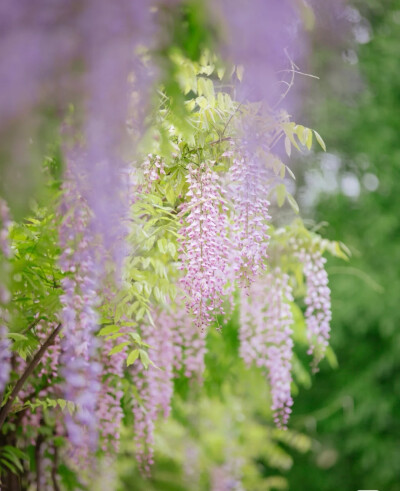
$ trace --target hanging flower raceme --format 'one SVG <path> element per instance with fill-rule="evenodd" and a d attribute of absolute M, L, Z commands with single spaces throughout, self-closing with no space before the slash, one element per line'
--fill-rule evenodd
<path fill-rule="evenodd" d="M 176 304 L 176 310 L 169 312 L 173 323 L 173 330 L 172 332 L 174 344 L 174 366 L 177 371 L 183 370 L 184 377 L 196 379 L 200 384 L 205 367 L 206 339 L 206 333 L 204 330 L 194 329 L 193 320 L 187 313 L 185 308 L 183 299 L 177 299 Z"/>
<path fill-rule="evenodd" d="M 227 234 L 226 212 L 228 211 L 223 199 L 217 173 L 212 170 L 212 162 L 204 162 L 198 167 L 191 163 L 188 169 L 187 181 L 190 189 L 187 193 L 189 200 L 183 204 L 180 212 L 182 227 L 180 231 L 182 237 L 180 251 L 181 269 L 183 273 L 181 284 L 183 288 L 188 312 L 192 314 L 195 324 L 199 329 L 206 330 L 217 314 L 223 314 L 223 300 L 227 278 L 229 245 Z"/>
<path fill-rule="evenodd" d="M 309 354 L 314 356 L 313 365 L 314 371 L 317 371 L 317 365 L 324 356 L 329 343 L 331 314 L 331 308 L 330 289 L 328 285 L 328 275 L 325 269 L 326 260 L 322 255 L 320 251 L 314 251 L 301 248 L 296 255 L 303 265 L 303 270 L 306 281 L 306 287 L 307 291 L 305 300 L 306 306 L 305 316 L 307 329 L 307 336 L 309 344 Z"/>
<path fill-rule="evenodd" d="M 123 396 L 122 384 L 121 382 L 124 372 L 124 367 L 126 360 L 126 350 L 124 349 L 112 355 L 109 354 L 117 340 L 108 339 L 104 343 L 101 349 L 101 364 L 102 370 L 101 377 L 102 381 L 101 388 L 98 400 L 98 405 L 96 413 L 96 418 L 99 422 L 100 429 L 101 447 L 102 451 L 108 454 L 115 452 L 118 453 L 120 434 L 120 429 L 123 413 L 121 406 L 121 400 Z"/>
<path fill-rule="evenodd" d="M 173 334 L 174 322 L 169 314 L 163 311 L 153 315 L 154 324 L 148 323 L 142 327 L 142 339 L 150 346 L 149 355 L 151 362 L 146 370 L 138 361 L 133 365 L 132 372 L 133 381 L 140 398 L 133 401 L 134 423 L 136 450 L 136 454 L 140 469 L 146 474 L 149 474 L 153 459 L 154 429 L 157 418 L 161 415 L 166 418 L 169 414 L 173 390 L 174 348 L 173 341 Z"/>
<path fill-rule="evenodd" d="M 240 354 L 247 365 L 254 363 L 266 371 L 271 389 L 272 404 L 271 408 L 274 414 L 275 423 L 280 427 L 285 427 L 287 423 L 293 402 L 291 395 L 291 363 L 293 343 L 292 337 L 292 330 L 293 318 L 289 302 L 293 300 L 288 275 L 284 274 L 279 268 L 275 269 L 253 283 L 248 292 L 242 292 L 240 318 L 241 322 L 240 335 Z"/>
<path fill-rule="evenodd" d="M 230 174 L 233 209 L 233 221 L 232 234 L 237 256 L 234 262 L 235 275 L 241 287 L 247 287 L 264 269 L 264 261 L 266 257 L 269 238 L 268 231 L 268 222 L 270 218 L 268 211 L 270 203 L 267 198 L 268 193 L 267 184 L 267 170 L 261 161 L 255 156 L 250 156 L 248 152 L 243 151 L 236 154 L 233 159 L 233 163 L 230 169 Z"/>
<path fill-rule="evenodd" d="M 152 313 L 154 324 L 148 323 L 142 327 L 142 339 L 150 346 L 149 353 L 151 362 L 146 370 L 138 361 L 132 366 L 132 375 L 139 397 L 133 404 L 136 449 L 136 453 L 140 468 L 144 473 L 148 474 L 153 463 L 153 450 L 155 421 L 160 416 L 167 418 L 170 414 L 173 391 L 173 380 L 176 374 L 183 371 L 184 376 L 200 381 L 204 370 L 205 338 L 206 333 L 193 327 L 193 321 L 187 313 L 182 298 L 174 305 L 175 309 L 161 310 Z"/>
<path fill-rule="evenodd" d="M 7 274 L 7 269 L 6 264 L 2 262 L 6 260 L 11 256 L 11 252 L 9 244 L 8 230 L 10 225 L 10 219 L 8 207 L 5 201 L 0 198 L 0 393 L 2 393 L 9 379 L 11 367 L 10 362 L 11 358 L 10 349 L 10 342 L 7 336 L 8 332 L 7 324 L 8 314 L 5 308 L 10 299 L 10 294 L 6 285 L 5 277 Z"/>
<path fill-rule="evenodd" d="M 65 383 L 65 398 L 76 403 L 76 411 L 73 417 L 65 416 L 68 436 L 72 444 L 78 446 L 87 444 L 94 448 L 97 441 L 97 434 L 95 412 L 99 389 L 99 376 L 100 366 L 95 360 L 97 347 L 95 334 L 98 324 L 96 309 L 98 302 L 97 292 L 98 284 L 98 274 L 95 259 L 95 242 L 89 227 L 90 218 L 88 208 L 78 192 L 76 182 L 77 177 L 69 168 L 63 186 L 63 201 L 61 211 L 63 218 L 59 231 L 62 253 L 60 259 L 60 267 L 66 274 L 62 281 L 63 292 L 61 300 L 63 306 L 61 315 L 63 327 L 62 360 Z M 82 426 L 86 427 L 84 432 Z"/>

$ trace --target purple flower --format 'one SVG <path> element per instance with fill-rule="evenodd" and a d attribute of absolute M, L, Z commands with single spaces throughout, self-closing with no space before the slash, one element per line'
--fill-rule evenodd
<path fill-rule="evenodd" d="M 119 339 L 115 340 L 109 339 L 104 341 L 101 347 L 101 361 L 102 371 L 101 375 L 102 381 L 96 413 L 96 417 L 99 422 L 101 442 L 101 448 L 106 454 L 118 453 L 120 434 L 120 429 L 123 413 L 121 406 L 121 400 L 123 395 L 122 386 L 122 378 L 124 374 L 124 368 L 127 354 L 125 349 L 113 355 L 109 355 L 110 350 L 117 344 L 122 341 Z"/>
<path fill-rule="evenodd" d="M 100 366 L 96 360 L 97 342 L 95 336 L 98 324 L 96 309 L 98 302 L 96 287 L 98 283 L 98 269 L 95 263 L 96 243 L 89 225 L 90 215 L 87 206 L 79 193 L 73 170 L 75 163 L 69 160 L 63 187 L 63 207 L 69 212 L 64 216 L 59 232 L 61 249 L 60 266 L 67 274 L 72 272 L 72 276 L 66 276 L 62 281 L 64 292 L 60 299 L 63 305 L 61 319 L 63 324 L 62 357 L 65 398 L 77 404 L 74 416 L 66 415 L 66 423 L 69 439 L 73 445 L 82 446 L 87 444 L 94 449 L 97 443 L 97 421 L 95 415 L 99 389 Z M 86 431 L 82 431 L 82 426 L 86 426 Z"/>
<path fill-rule="evenodd" d="M 291 364 L 293 343 L 291 326 L 294 322 L 289 302 L 293 300 L 288 275 L 282 273 L 278 267 L 256 280 L 250 287 L 248 292 L 242 291 L 240 317 L 240 354 L 247 365 L 255 364 L 265 370 L 270 384 L 272 401 L 271 408 L 274 414 L 274 420 L 277 426 L 285 428 L 290 414 L 293 401 L 291 395 Z"/>
<path fill-rule="evenodd" d="M 139 360 L 132 366 L 132 376 L 140 398 L 133 402 L 134 422 L 134 429 L 136 449 L 136 455 L 141 471 L 148 474 L 153 463 L 153 451 L 155 422 L 160 417 L 167 418 L 170 414 L 173 391 L 173 377 L 183 369 L 184 375 L 188 377 L 196 376 L 198 382 L 201 377 L 204 368 L 205 340 L 205 333 L 198 330 L 194 325 L 193 319 L 187 314 L 183 300 L 179 299 L 176 305 L 172 306 L 166 310 L 160 310 L 152 312 L 153 323 L 142 324 L 141 332 L 142 338 L 149 346 L 149 357 L 153 364 L 149 365 L 148 369 L 144 369 Z"/>
<path fill-rule="evenodd" d="M 267 182 L 267 169 L 257 156 L 250 154 L 243 149 L 242 151 L 236 150 L 232 165 L 230 169 L 231 193 L 233 205 L 233 222 L 232 233 L 234 246 L 236 250 L 236 257 L 233 258 L 235 275 L 240 286 L 246 288 L 264 269 L 264 262 L 266 258 L 269 239 L 267 222 L 271 219 L 268 213 L 270 203 L 267 198 L 268 193 Z"/>
<path fill-rule="evenodd" d="M 238 84 L 238 100 L 264 101 L 270 106 L 276 105 L 283 91 L 283 85 L 279 83 L 279 71 L 290 68 L 289 57 L 298 62 L 298 58 L 304 49 L 304 45 L 300 27 L 300 16 L 293 1 L 287 0 L 253 0 L 249 2 L 242 0 L 216 0 L 212 7 L 220 14 L 220 21 L 224 28 L 225 38 L 222 42 L 222 52 L 224 57 L 229 59 L 237 65 L 242 65 L 244 69 L 243 83 Z"/>
<path fill-rule="evenodd" d="M 328 345 L 330 334 L 331 308 L 330 289 L 328 285 L 328 276 L 325 267 L 326 260 L 319 251 L 308 250 L 301 248 L 297 254 L 298 259 L 302 262 L 304 274 L 306 279 L 306 285 L 307 291 L 305 300 L 306 306 L 306 310 L 305 314 L 307 330 L 307 337 L 310 345 L 308 354 L 314 355 L 313 366 L 314 371 L 317 371 L 317 366 L 325 354 Z"/>
<path fill-rule="evenodd" d="M 8 313 L 5 306 L 10 301 L 10 295 L 7 286 L 8 266 L 5 261 L 11 256 L 11 251 L 9 241 L 8 231 L 10 224 L 10 219 L 8 207 L 4 200 L 0 197 L 0 283 L 0 368 L 0 394 L 3 392 L 8 381 L 11 369 L 11 363 L 10 342 L 7 336 L 8 332 L 7 324 L 8 322 Z"/>
<path fill-rule="evenodd" d="M 227 234 L 227 227 L 226 216 L 227 208 L 224 202 L 217 174 L 212 169 L 213 162 L 205 162 L 197 167 L 193 164 L 189 166 L 187 178 L 189 189 L 186 196 L 190 199 L 183 204 L 180 214 L 182 226 L 180 233 L 183 237 L 179 253 L 183 275 L 181 282 L 184 293 L 188 312 L 193 316 L 195 324 L 199 329 L 206 330 L 216 315 L 224 313 L 222 304 L 226 289 L 228 270 L 229 242 Z"/>

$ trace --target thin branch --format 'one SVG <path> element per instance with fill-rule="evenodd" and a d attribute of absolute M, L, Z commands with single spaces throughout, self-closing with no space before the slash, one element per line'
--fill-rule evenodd
<path fill-rule="evenodd" d="M 227 141 L 231 141 L 234 139 L 231 137 L 223 137 L 225 138 L 221 138 L 217 140 L 210 142 L 209 145 L 213 145 L 221 143 Z"/>
<path fill-rule="evenodd" d="M 58 459 L 58 448 L 54 443 L 53 447 L 54 453 L 54 458 L 52 463 L 51 474 L 51 475 L 53 486 L 54 491 L 60 491 L 60 489 L 59 485 L 57 481 Z"/>
<path fill-rule="evenodd" d="M 290 63 L 291 67 L 287 72 L 291 73 L 291 77 L 290 82 L 285 82 L 288 86 L 284 93 L 281 96 L 277 102 L 273 107 L 274 111 L 286 97 L 291 89 L 294 83 L 295 75 L 298 71 L 298 68 L 290 57 L 286 49 L 284 51 Z"/>
<path fill-rule="evenodd" d="M 3 425 L 11 409 L 13 403 L 23 386 L 26 381 L 36 368 L 47 349 L 52 345 L 55 339 L 61 330 L 62 326 L 60 322 L 52 333 L 51 333 L 47 339 L 38 351 L 29 364 L 22 375 L 16 383 L 5 405 L 1 408 L 0 413 L 0 430 Z"/>
<path fill-rule="evenodd" d="M 288 73 L 288 72 L 297 74 L 305 76 L 316 79 L 320 79 L 321 78 L 315 75 L 311 74 L 310 74 L 303 72 L 302 72 L 298 70 L 288 69 L 284 69 L 286 70 L 281 70 L 276 73 Z"/>

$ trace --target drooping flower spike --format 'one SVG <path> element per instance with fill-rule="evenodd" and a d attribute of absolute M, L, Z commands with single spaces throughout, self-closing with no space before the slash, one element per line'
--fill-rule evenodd
<path fill-rule="evenodd" d="M 307 337 L 309 344 L 308 354 L 314 357 L 312 364 L 314 372 L 318 371 L 318 365 L 324 356 L 329 343 L 331 314 L 331 306 L 330 289 L 328 285 L 328 275 L 325 269 L 326 260 L 319 250 L 314 250 L 302 248 L 295 254 L 299 260 L 303 265 L 303 270 L 306 281 L 306 295 L 305 300 L 306 308 L 305 315 L 307 331 Z"/>
<path fill-rule="evenodd" d="M 248 366 L 254 364 L 264 370 L 270 385 L 272 401 L 271 408 L 274 414 L 274 419 L 277 426 L 285 428 L 287 424 L 293 402 L 291 395 L 291 386 L 292 350 L 293 346 L 292 331 L 293 318 L 289 302 L 293 300 L 288 274 L 283 273 L 278 267 L 261 277 L 251 285 L 247 293 L 244 289 L 241 294 L 240 325 L 240 355 Z"/>
<path fill-rule="evenodd" d="M 213 162 L 204 162 L 197 166 L 191 164 L 188 169 L 187 180 L 189 187 L 187 194 L 188 200 L 182 206 L 180 213 L 182 226 L 180 232 L 182 237 L 180 251 L 181 269 L 183 273 L 181 284 L 184 292 L 188 311 L 193 317 L 195 325 L 202 330 L 206 330 L 214 319 L 216 315 L 224 313 L 223 306 L 228 270 L 229 242 L 227 234 L 226 214 L 228 210 L 224 201 L 218 175 L 212 168 Z"/>
<path fill-rule="evenodd" d="M 62 359 L 65 382 L 65 398 L 76 404 L 76 410 L 73 416 L 66 415 L 67 434 L 73 444 L 79 446 L 87 444 L 94 449 L 97 443 L 97 424 L 95 413 L 100 385 L 100 366 L 96 360 L 97 342 L 95 335 L 98 325 L 98 315 L 96 309 L 98 305 L 98 267 L 96 263 L 96 244 L 90 228 L 90 212 L 79 192 L 76 180 L 78 169 L 74 166 L 74 162 L 70 160 L 63 186 L 63 199 L 61 212 L 64 216 L 59 231 L 61 250 L 60 264 L 62 271 L 66 274 L 62 281 L 63 293 L 61 297 L 62 308 L 61 319 L 63 326 Z M 83 431 L 84 426 L 88 431 Z M 84 441 L 87 436 L 88 441 Z"/>
<path fill-rule="evenodd" d="M 7 287 L 6 281 L 7 269 L 6 261 L 10 258 L 11 254 L 9 239 L 9 234 L 8 230 L 11 222 L 8 206 L 4 200 L 0 197 L 0 394 L 2 394 L 9 379 L 11 367 L 10 341 L 7 336 L 8 332 L 7 324 L 8 318 L 8 313 L 6 309 L 6 305 L 10 300 L 10 293 Z"/>

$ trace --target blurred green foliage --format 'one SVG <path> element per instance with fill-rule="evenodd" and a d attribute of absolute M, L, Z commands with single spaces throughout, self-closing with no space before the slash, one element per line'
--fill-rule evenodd
<path fill-rule="evenodd" d="M 358 63 L 352 65 L 338 59 L 331 49 L 318 48 L 311 72 L 322 75 L 324 83 L 318 84 L 310 110 L 311 121 L 318 121 L 318 127 L 326 141 L 328 150 L 341 158 L 340 174 L 353 173 L 362 184 L 359 198 L 351 198 L 340 192 L 320 198 L 314 217 L 316 221 L 324 220 L 329 223 L 325 234 L 346 243 L 354 252 L 350 267 L 345 269 L 333 258 L 328 265 L 333 305 L 332 345 L 338 357 L 339 369 L 335 371 L 322 369 L 309 392 L 303 391 L 295 401 L 293 423 L 299 430 L 307 432 L 315 442 L 311 453 L 297 458 L 289 474 L 290 489 L 295 491 L 307 489 L 320 491 L 370 489 L 400 491 L 400 310 L 399 305 L 400 223 L 399 219 L 400 199 L 400 60 L 398 54 L 400 43 L 400 9 L 397 1 L 358 1 L 353 3 L 364 18 L 360 21 L 370 32 L 371 41 L 356 48 Z M 365 174 L 377 175 L 379 186 L 373 193 L 365 189 Z"/>

